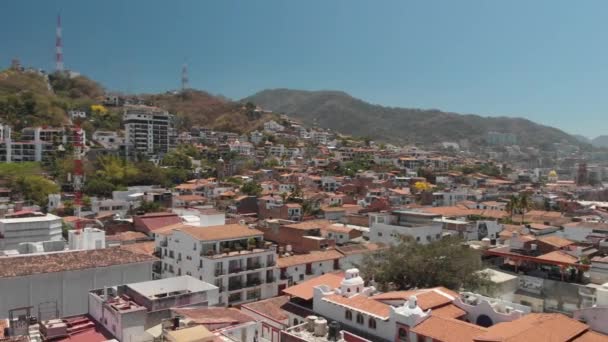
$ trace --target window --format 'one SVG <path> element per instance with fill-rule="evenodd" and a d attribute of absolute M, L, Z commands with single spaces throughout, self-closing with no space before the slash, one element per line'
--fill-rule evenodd
<path fill-rule="evenodd" d="M 346 310 L 345 313 L 345 319 L 347 320 L 351 320 L 352 322 L 352 312 L 350 310 Z"/>
<path fill-rule="evenodd" d="M 376 323 L 375 319 L 371 318 L 369 318 L 368 323 L 369 328 L 372 329 L 376 329 Z"/>
<path fill-rule="evenodd" d="M 356 322 L 359 324 L 364 324 L 364 319 L 362 315 L 363 314 L 358 313 L 356 318 Z"/>
<path fill-rule="evenodd" d="M 298 321 L 295 317 L 293 320 L 293 324 L 294 326 L 298 325 Z"/>
<path fill-rule="evenodd" d="M 441 234 L 440 236 L 440 234 L 436 234 L 436 239 L 440 239 Z"/>
<path fill-rule="evenodd" d="M 377 235 L 380 237 L 383 235 L 382 232 L 377 232 Z"/>
<path fill-rule="evenodd" d="M 196 250 L 197 249 L 197 245 L 195 242 L 193 245 L 193 250 Z"/>
<path fill-rule="evenodd" d="M 420 237 L 416 237 L 416 241 L 419 242 L 420 241 Z"/>
<path fill-rule="evenodd" d="M 408 341 L 408 334 L 405 328 L 399 328 L 398 333 L 398 337 L 400 341 Z"/>

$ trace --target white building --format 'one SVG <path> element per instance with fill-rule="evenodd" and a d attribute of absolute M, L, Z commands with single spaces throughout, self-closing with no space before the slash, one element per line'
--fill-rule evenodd
<path fill-rule="evenodd" d="M 161 323 L 165 319 L 172 318 L 171 308 L 193 306 L 200 307 L 215 306 L 218 302 L 218 288 L 212 285 L 189 276 L 181 276 L 172 278 L 135 283 L 111 287 L 105 287 L 91 291 L 88 298 L 89 314 L 100 323 L 120 341 L 149 341 L 153 338 L 145 331 Z"/>
<path fill-rule="evenodd" d="M 235 141 L 235 142 L 228 144 L 230 151 L 238 153 L 240 155 L 248 156 L 253 155 L 254 151 L 254 147 L 252 143 L 248 142 L 242 142 L 238 140 Z"/>
<path fill-rule="evenodd" d="M 83 250 L 100 249 L 105 248 L 105 231 L 95 228 L 85 228 L 81 230 L 70 230 L 68 233 L 68 244 L 70 250 Z"/>
<path fill-rule="evenodd" d="M 74 110 L 70 110 L 68 113 L 70 117 L 72 120 L 79 119 L 83 119 L 87 117 L 87 113 L 84 111 Z"/>
<path fill-rule="evenodd" d="M 45 214 L 38 212 L 29 212 L 20 214 L 18 213 L 13 216 L 0 219 L 0 250 L 11 249 L 17 248 L 20 243 L 28 242 L 51 241 L 59 241 L 63 240 L 62 235 L 62 222 L 60 217 L 50 214 Z"/>
<path fill-rule="evenodd" d="M 95 131 L 92 136 L 92 140 L 100 144 L 105 148 L 114 150 L 119 149 L 120 145 L 124 143 L 124 138 L 117 133 L 119 132 L 111 131 Z"/>
<path fill-rule="evenodd" d="M 567 223 L 563 225 L 562 236 L 567 239 L 578 242 L 587 242 L 587 236 L 594 234 L 604 235 L 608 235 L 608 223 L 581 222 L 573 222 L 571 223 Z"/>
<path fill-rule="evenodd" d="M 159 251 L 162 259 L 162 267 L 160 277 L 164 278 L 183 275 L 190 275 L 206 282 L 216 285 L 220 288 L 220 304 L 224 305 L 233 304 L 238 304 L 276 296 L 278 292 L 275 273 L 277 256 L 275 247 L 263 241 L 263 232 L 240 224 L 225 225 L 208 227 L 194 227 L 185 225 L 175 229 L 166 235 L 157 234 L 155 238 L 157 251 Z"/>
<path fill-rule="evenodd" d="M 264 123 L 264 131 L 271 133 L 283 131 L 286 128 L 275 121 L 273 120 L 271 120 Z"/>
<path fill-rule="evenodd" d="M 334 320 L 340 323 L 341 328 L 354 333 L 371 341 L 470 341 L 488 331 L 484 326 L 517 320 L 530 312 L 530 307 L 468 293 L 459 294 L 442 287 L 383 293 L 377 293 L 374 287 L 366 287 L 357 269 L 348 269 L 339 287 L 333 288 L 327 285 L 314 286 L 313 311 L 328 320 Z"/>
<path fill-rule="evenodd" d="M 424 244 L 441 239 L 442 235 L 442 223 L 433 220 L 442 217 L 440 215 L 414 211 L 401 210 L 397 210 L 390 213 L 370 213 L 370 228 L 369 237 L 371 242 L 380 242 L 388 244 L 394 244 L 399 242 L 400 236 L 408 236 L 414 239 L 416 242 Z"/>
<path fill-rule="evenodd" d="M 263 141 L 263 137 L 264 137 L 263 133 L 256 130 L 250 133 L 250 141 L 255 145 L 257 145 Z"/>
<path fill-rule="evenodd" d="M 341 253 L 333 249 L 326 249 L 328 250 L 315 251 L 305 254 L 298 254 L 280 257 L 278 260 L 277 265 L 280 270 L 280 286 L 291 286 L 299 282 L 311 279 L 327 273 L 335 272 L 336 270 L 340 270 L 340 260 L 344 257 Z"/>
<path fill-rule="evenodd" d="M 152 155 L 165 153 L 174 147 L 177 135 L 174 125 L 174 116 L 170 114 L 166 111 L 155 107 L 141 106 L 127 106 L 124 112 L 123 119 L 125 127 L 125 141 L 128 150 L 132 150 L 136 153 L 142 153 L 148 155 Z"/>
<path fill-rule="evenodd" d="M 69 316 L 88 313 L 88 291 L 106 286 L 150 280 L 152 276 L 152 267 L 157 258 L 148 255 L 138 254 L 118 248 L 101 249 L 63 252 L 6 257 L 0 258 L 0 318 L 8 317 L 8 310 L 18 307 L 33 306 L 36 310 L 40 304 L 48 302 L 56 302 L 60 316 Z"/>

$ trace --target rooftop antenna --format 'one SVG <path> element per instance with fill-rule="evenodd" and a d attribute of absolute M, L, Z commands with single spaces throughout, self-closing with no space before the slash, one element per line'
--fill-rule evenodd
<path fill-rule="evenodd" d="M 63 59 L 62 42 L 62 36 L 61 17 L 59 13 L 57 17 L 56 38 L 56 71 L 61 73 L 64 69 Z"/>
<path fill-rule="evenodd" d="M 189 81 L 188 74 L 187 65 L 185 62 L 182 67 L 181 82 L 181 91 L 183 92 L 187 89 L 189 88 Z"/>

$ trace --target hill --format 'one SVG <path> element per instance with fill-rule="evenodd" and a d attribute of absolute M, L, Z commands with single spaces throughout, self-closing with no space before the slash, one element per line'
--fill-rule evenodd
<path fill-rule="evenodd" d="M 474 143 L 483 143 L 486 132 L 495 131 L 516 134 L 519 145 L 541 147 L 548 146 L 555 142 L 563 142 L 578 145 L 582 145 L 576 138 L 558 129 L 538 124 L 523 118 L 493 117 L 483 117 L 476 115 L 464 115 L 436 110 L 385 107 L 371 104 L 339 91 L 307 91 L 284 89 L 273 89 L 262 91 L 242 100 L 252 102 L 266 109 L 294 116 L 309 124 L 316 123 L 320 126 L 339 131 L 343 133 L 361 136 L 368 136 L 372 139 L 402 143 L 432 144 L 444 141 L 458 141 L 465 138 Z"/>
<path fill-rule="evenodd" d="M 141 95 L 145 102 L 151 105 L 161 107 L 177 115 L 180 127 L 185 129 L 194 125 L 199 125 L 219 130 L 245 133 L 258 128 L 271 117 L 268 113 L 263 115 L 244 105 L 239 103 L 229 101 L 222 97 L 214 96 L 206 92 L 198 90 L 186 90 L 184 93 L 169 92 L 162 94 L 153 94 Z"/>
<path fill-rule="evenodd" d="M 72 109 L 89 110 L 90 106 L 102 102 L 105 90 L 99 83 L 84 76 L 69 77 L 65 74 L 56 74 L 45 75 L 32 71 L 20 71 L 8 69 L 0 72 L 0 123 L 10 124 L 16 133 L 26 126 L 59 126 L 68 122 L 67 112 Z M 197 90 L 188 90 L 184 93 L 170 92 L 160 94 L 145 94 L 140 96 L 147 104 L 161 107 L 177 115 L 179 128 L 186 129 L 194 125 L 203 125 L 214 129 L 244 133 L 258 128 L 269 118 L 269 114 L 261 114 L 241 104 Z M 121 127 L 122 107 L 111 107 L 106 114 L 95 113 L 82 123 L 84 129 L 90 134 L 96 129 L 117 130 Z"/>
<path fill-rule="evenodd" d="M 591 144 L 596 147 L 608 147 L 608 136 L 606 135 L 602 135 L 591 139 Z"/>

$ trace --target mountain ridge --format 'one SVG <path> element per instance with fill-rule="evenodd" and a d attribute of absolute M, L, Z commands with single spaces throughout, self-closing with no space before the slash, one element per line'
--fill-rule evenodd
<path fill-rule="evenodd" d="M 495 117 L 447 112 L 436 109 L 426 109 L 391 107 L 373 104 L 354 97 L 342 91 L 330 90 L 313 91 L 278 88 L 263 90 L 240 101 L 250 101 L 266 109 L 291 115 L 308 124 L 316 124 L 348 134 L 367 136 L 374 139 L 405 143 L 418 143 L 429 144 L 466 139 L 473 143 L 483 143 L 487 132 L 495 131 L 517 135 L 518 143 L 524 146 L 546 147 L 554 142 L 562 142 L 575 145 L 585 145 L 573 136 L 556 128 L 536 123 L 524 118 L 500 116 Z"/>

